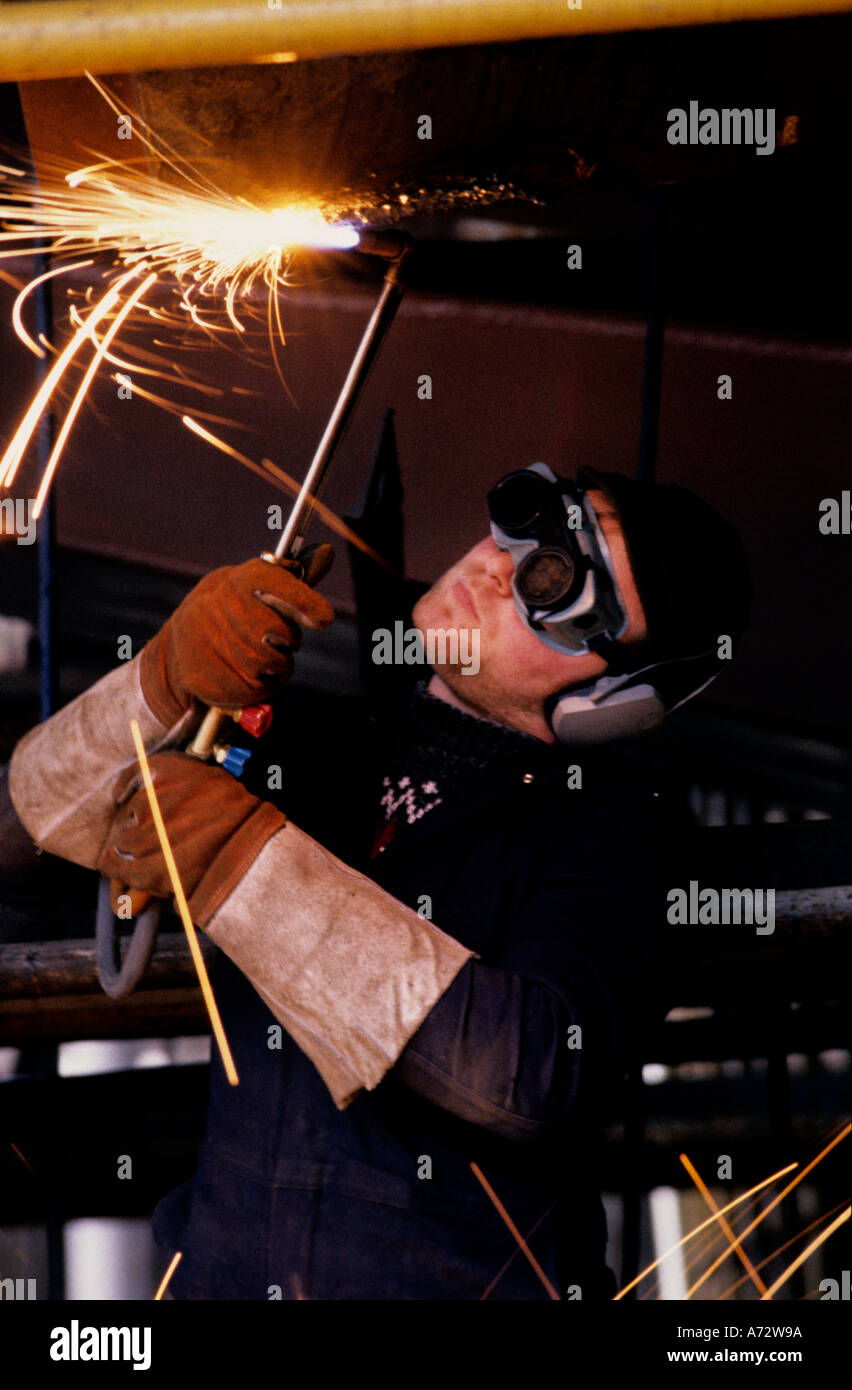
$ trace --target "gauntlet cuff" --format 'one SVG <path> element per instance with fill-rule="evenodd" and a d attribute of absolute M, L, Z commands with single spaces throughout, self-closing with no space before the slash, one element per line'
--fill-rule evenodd
<path fill-rule="evenodd" d="M 286 817 L 271 803 L 262 801 L 254 812 L 227 841 L 213 859 L 188 901 L 192 920 L 203 928 L 247 873 L 270 838 L 286 824 Z"/>
<path fill-rule="evenodd" d="M 249 979 L 268 1007 L 316 1066 L 340 1109 L 362 1088 L 375 1088 L 473 952 L 379 888 L 373 881 L 342 863 L 290 822 L 272 836 L 242 880 L 207 921 L 205 931 Z"/>
<path fill-rule="evenodd" d="M 14 750 L 9 771 L 9 793 L 18 818 L 40 848 L 91 869 L 95 867 L 116 810 L 112 789 L 119 774 L 137 760 L 129 721 L 136 717 L 147 753 L 181 743 L 198 717 L 194 710 L 186 711 L 178 721 L 165 725 L 147 705 L 140 684 L 140 656 L 120 666 L 48 720 L 29 731 Z"/>

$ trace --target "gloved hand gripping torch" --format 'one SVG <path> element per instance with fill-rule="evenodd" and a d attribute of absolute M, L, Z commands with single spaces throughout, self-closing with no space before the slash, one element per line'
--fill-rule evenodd
<path fill-rule="evenodd" d="M 328 567 L 317 568 L 311 563 L 318 547 L 304 546 L 305 536 L 333 459 L 405 290 L 400 269 L 412 246 L 405 234 L 364 232 L 359 235 L 358 251 L 386 259 L 389 264 L 378 301 L 362 337 L 341 390 L 274 552 L 263 552 L 260 558 L 267 563 L 284 567 L 304 582 L 317 582 Z M 106 993 L 116 999 L 128 996 L 144 974 L 154 949 L 163 900 L 103 879 L 100 884 L 96 918 L 96 955 L 99 980 Z M 272 706 L 263 704 L 232 711 L 210 706 L 185 753 L 202 760 L 214 759 L 235 776 L 241 776 L 252 752 L 219 741 L 224 723 L 232 718 L 254 738 L 266 732 L 272 720 Z M 136 923 L 123 962 L 115 916 L 122 895 L 128 900 Z"/>

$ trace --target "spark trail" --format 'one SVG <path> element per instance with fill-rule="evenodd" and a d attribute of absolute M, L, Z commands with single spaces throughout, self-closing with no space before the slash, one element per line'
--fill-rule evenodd
<path fill-rule="evenodd" d="M 330 201 L 297 196 L 269 209 L 229 195 L 179 157 L 139 119 L 138 132 L 145 148 L 173 178 L 171 184 L 145 173 L 146 158 L 123 160 L 98 158 L 83 168 L 58 167 L 38 180 L 17 169 L 0 165 L 0 260 L 37 253 L 43 263 L 15 299 L 12 324 L 22 346 L 39 358 L 56 357 L 0 459 L 0 486 L 11 487 L 43 413 L 54 406 L 59 391 L 87 344 L 95 351 L 62 424 L 39 490 L 39 512 L 77 415 L 104 361 L 199 389 L 193 377 L 168 360 L 151 367 L 151 353 L 139 354 L 148 367 L 110 355 L 109 347 L 136 310 L 180 338 L 193 329 L 233 341 L 246 334 L 246 320 L 258 318 L 258 298 L 265 302 L 264 318 L 275 366 L 284 388 L 276 348 L 286 340 L 278 296 L 292 282 L 291 262 L 297 250 L 351 250 L 359 245 L 358 215 L 345 222 L 335 221 L 339 207 Z M 61 352 L 27 328 L 23 317 L 34 292 L 97 264 L 103 287 L 90 286 L 82 297 L 85 310 L 73 303 L 69 313 L 73 334 Z M 93 78 L 89 79 L 112 110 L 119 110 L 107 89 Z M 166 304 L 149 302 L 155 284 Z"/>
<path fill-rule="evenodd" d="M 0 488 L 11 486 L 43 412 L 56 409 L 68 375 L 79 367 L 78 356 L 87 343 L 94 347 L 96 360 L 85 374 L 86 392 L 74 396 L 72 424 L 103 364 L 205 393 L 211 389 L 195 374 L 178 366 L 174 356 L 199 341 L 258 358 L 246 325 L 260 329 L 270 351 L 261 362 L 273 367 L 284 390 L 289 393 L 278 355 L 286 340 L 282 298 L 295 282 L 294 258 L 300 252 L 357 250 L 364 228 L 420 214 L 477 209 L 503 201 L 538 202 L 513 186 L 492 179 L 460 188 L 454 179 L 436 179 L 433 187 L 340 189 L 336 198 L 290 189 L 277 206 L 262 207 L 225 191 L 135 113 L 132 119 L 134 141 L 141 155 L 120 160 L 89 149 L 83 168 L 57 161 L 41 166 L 38 180 L 22 168 L 0 163 L 0 260 L 36 254 L 41 261 L 36 274 L 22 287 L 0 268 L 0 278 L 20 289 L 12 313 L 13 328 L 24 347 L 39 359 L 56 358 L 0 461 Z M 35 292 L 51 295 L 64 278 L 72 301 L 67 315 L 73 336 L 61 351 L 25 325 L 24 315 Z M 142 323 L 164 328 L 166 356 L 159 357 L 129 341 Z M 121 293 L 144 268 L 153 278 L 144 294 L 132 290 L 133 306 L 125 313 Z M 129 119 L 110 90 L 90 73 L 86 75 L 102 100 L 121 121 Z M 60 448 L 43 476 L 39 496 L 42 504 L 62 454 Z M 82 291 L 71 277 L 86 269 L 91 282 Z M 108 350 L 120 327 L 124 357 Z M 148 400 L 176 413 L 186 413 L 149 393 Z M 60 427 L 63 445 L 71 430 Z"/>

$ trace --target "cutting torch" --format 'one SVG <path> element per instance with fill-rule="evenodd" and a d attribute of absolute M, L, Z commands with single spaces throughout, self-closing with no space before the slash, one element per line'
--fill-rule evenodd
<path fill-rule="evenodd" d="M 361 231 L 356 249 L 361 253 L 379 257 L 389 262 L 378 300 L 355 353 L 347 375 L 274 551 L 264 551 L 260 558 L 269 564 L 284 566 L 302 580 L 311 547 L 305 547 L 305 537 L 332 462 L 404 293 L 401 269 L 412 245 L 405 233 Z M 98 975 L 105 992 L 115 999 L 130 995 L 146 969 L 155 944 L 163 901 L 104 879 L 100 883 L 96 920 L 96 948 Z M 272 721 L 272 706 L 264 704 L 233 711 L 209 707 L 185 752 L 194 758 L 216 761 L 233 774 L 240 777 L 251 755 L 250 750 L 220 742 L 226 721 L 235 720 L 250 737 L 261 737 Z M 136 923 L 123 963 L 115 916 L 121 905 L 120 898 L 130 904 Z"/>

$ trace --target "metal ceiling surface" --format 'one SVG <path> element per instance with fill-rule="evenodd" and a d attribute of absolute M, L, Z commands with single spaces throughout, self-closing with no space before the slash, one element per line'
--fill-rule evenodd
<path fill-rule="evenodd" d="M 716 179 L 745 168 L 759 173 L 754 148 L 670 146 L 667 141 L 667 111 L 694 98 L 721 106 L 771 107 L 776 128 L 776 160 L 795 142 L 817 156 L 823 143 L 844 128 L 848 17 L 659 31 L 360 55 L 282 64 L 149 72 L 109 81 L 173 149 L 214 176 L 222 190 L 268 204 L 295 190 L 336 195 L 348 189 L 381 203 L 403 191 L 410 200 L 405 211 L 433 211 L 436 190 L 469 191 L 478 184 L 559 202 L 586 186 L 643 186 L 662 182 Z M 31 139 L 38 150 L 88 148 L 105 137 L 103 103 L 83 78 L 21 85 Z M 423 138 L 419 117 L 430 117 L 429 138 Z M 115 145 L 115 122 L 110 114 L 113 154 L 126 153 Z"/>

